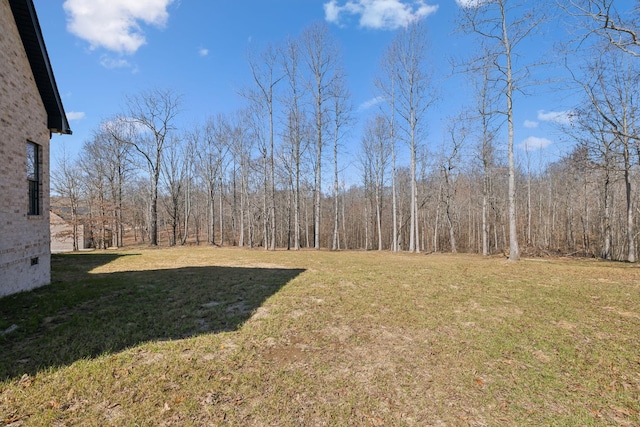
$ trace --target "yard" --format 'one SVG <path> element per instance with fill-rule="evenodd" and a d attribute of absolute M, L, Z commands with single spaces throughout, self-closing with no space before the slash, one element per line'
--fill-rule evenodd
<path fill-rule="evenodd" d="M 192 247 L 54 255 L 52 285 L 35 291 L 0 299 L 0 422 L 14 426 L 45 425 L 363 425 L 447 425 L 464 426 L 505 425 L 640 425 L 640 271 L 636 265 L 589 260 L 539 259 L 510 263 L 503 258 L 441 254 L 419 255 L 372 252 L 290 252 Z"/>

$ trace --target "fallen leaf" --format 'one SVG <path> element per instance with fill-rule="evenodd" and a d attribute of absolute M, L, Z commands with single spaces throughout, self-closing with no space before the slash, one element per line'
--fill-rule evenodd
<path fill-rule="evenodd" d="M 31 378 L 28 374 L 24 374 L 19 381 L 18 384 L 25 388 L 27 388 L 31 386 L 33 382 Z"/>
<path fill-rule="evenodd" d="M 54 400 L 53 400 L 49 402 L 49 406 L 50 406 L 55 409 L 60 409 L 61 404 L 58 402 Z"/>
<path fill-rule="evenodd" d="M 477 385 L 481 387 L 484 387 L 484 383 L 483 379 L 479 377 L 475 377 L 474 379 Z"/>
<path fill-rule="evenodd" d="M 28 415 L 26 416 L 20 416 L 16 415 L 5 419 L 4 422 L 7 425 L 11 425 L 9 424 L 15 423 L 23 419 L 25 419 L 29 417 Z"/>
<path fill-rule="evenodd" d="M 610 406 L 610 408 L 616 412 L 627 416 L 631 416 L 637 413 L 637 412 L 631 409 L 626 408 L 622 407 Z"/>

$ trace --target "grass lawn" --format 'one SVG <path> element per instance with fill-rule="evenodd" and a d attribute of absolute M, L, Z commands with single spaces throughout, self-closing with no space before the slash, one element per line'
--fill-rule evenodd
<path fill-rule="evenodd" d="M 544 426 L 640 425 L 640 269 L 635 265 L 587 260 L 543 259 L 510 263 L 503 259 L 464 255 L 420 255 L 367 252 L 271 252 L 198 247 L 194 248 L 96 252 L 53 256 L 53 285 L 0 300 L 0 422 L 13 426 L 198 425 L 365 425 Z"/>

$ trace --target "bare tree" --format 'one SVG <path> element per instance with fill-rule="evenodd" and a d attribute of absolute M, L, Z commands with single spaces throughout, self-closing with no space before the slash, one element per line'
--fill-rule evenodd
<path fill-rule="evenodd" d="M 222 177 L 227 155 L 230 149 L 232 129 L 226 117 L 221 114 L 215 117 L 209 117 L 204 125 L 203 129 L 195 129 L 190 135 L 190 139 L 194 140 L 196 145 L 195 149 L 196 151 L 197 167 L 198 173 L 206 189 L 207 199 L 207 242 L 212 245 L 216 244 L 215 235 L 215 229 L 216 217 L 215 213 L 216 195 L 216 190 L 219 186 L 218 184 Z M 222 230 L 220 230 L 221 236 L 220 242 L 222 245 Z"/>
<path fill-rule="evenodd" d="M 605 40 L 613 46 L 635 57 L 640 57 L 640 33 L 638 29 L 640 24 L 637 13 L 638 9 L 631 11 L 626 9 L 621 13 L 618 8 L 622 2 L 616 2 L 612 0 L 565 0 L 560 2 L 561 6 L 571 15 L 578 18 L 581 22 L 581 26 L 586 30 L 581 39 L 594 35 Z"/>
<path fill-rule="evenodd" d="M 89 232 L 90 238 L 94 247 L 100 249 L 106 249 L 110 243 L 107 238 L 107 228 L 112 219 L 111 214 L 113 206 L 109 198 L 108 171 L 105 153 L 105 140 L 106 136 L 104 133 L 96 132 L 91 140 L 85 142 L 81 150 L 80 164 L 83 171 L 83 182 L 85 183 L 87 190 L 88 224 L 90 229 L 84 232 Z M 94 231 L 94 226 L 98 229 Z"/>
<path fill-rule="evenodd" d="M 197 132 L 195 136 L 194 136 L 187 132 L 183 137 L 184 143 L 183 149 L 184 151 L 184 178 L 184 200 L 183 223 L 183 228 L 184 232 L 180 244 L 185 245 L 189 236 L 190 219 L 192 215 L 196 170 L 196 154 L 198 138 Z M 197 226 L 196 229 L 196 242 L 198 242 L 197 231 Z"/>
<path fill-rule="evenodd" d="M 161 164 L 161 181 L 165 190 L 167 193 L 167 197 L 164 201 L 165 209 L 170 221 L 171 233 L 169 237 L 169 245 L 174 246 L 178 243 L 179 237 L 179 228 L 181 221 L 182 210 L 184 206 L 184 187 L 187 170 L 187 166 L 186 153 L 183 149 L 181 142 L 176 136 L 172 136 L 171 143 L 167 145 Z"/>
<path fill-rule="evenodd" d="M 250 198 L 251 190 L 251 182 L 252 156 L 254 140 L 249 133 L 246 124 L 249 114 L 247 111 L 242 111 L 230 121 L 230 150 L 233 160 L 235 166 L 233 171 L 234 177 L 234 188 L 235 186 L 235 176 L 239 175 L 240 183 L 238 193 L 240 198 L 239 215 L 238 246 L 242 247 L 247 246 L 252 247 L 254 242 L 254 234 L 253 211 L 252 202 Z"/>
<path fill-rule="evenodd" d="M 391 44 L 388 49 L 380 64 L 380 74 L 375 80 L 375 86 L 386 102 L 380 104 L 383 106 L 384 116 L 388 122 L 391 156 L 391 181 L 392 203 L 392 242 L 391 247 L 393 252 L 399 251 L 398 220 L 398 209 L 396 179 L 397 172 L 396 157 L 396 141 L 397 137 L 396 124 L 396 87 L 395 58 L 396 56 L 393 51 L 395 45 Z"/>
<path fill-rule="evenodd" d="M 109 217 L 114 238 L 113 245 L 120 248 L 123 244 L 124 226 L 123 212 L 124 208 L 124 193 L 126 182 L 130 177 L 132 168 L 131 149 L 130 145 L 122 141 L 131 136 L 131 127 L 116 118 L 112 120 L 103 121 L 95 132 L 93 142 L 85 146 L 90 156 L 98 156 L 100 162 L 102 163 L 99 168 L 103 172 L 110 195 L 111 202 L 107 208 L 113 212 Z"/>
<path fill-rule="evenodd" d="M 522 73 L 517 69 L 515 63 L 517 46 L 529 37 L 535 28 L 543 22 L 545 18 L 540 8 L 544 6 L 543 2 L 538 2 L 535 7 L 528 8 L 521 2 L 514 0 L 497 0 L 472 2 L 461 8 L 462 12 L 463 30 L 477 35 L 483 43 L 482 57 L 490 56 L 490 63 L 496 78 L 504 85 L 499 88 L 499 92 L 504 101 L 504 109 L 498 112 L 506 117 L 507 127 L 508 175 L 508 207 L 509 229 L 509 260 L 514 261 L 518 260 L 520 255 L 518 244 L 516 208 L 516 171 L 514 153 L 514 97 L 519 83 L 526 75 L 526 67 L 522 68 Z M 486 58 L 481 63 L 483 67 L 487 65 Z"/>
<path fill-rule="evenodd" d="M 363 166 L 363 175 L 368 184 L 372 187 L 370 191 L 373 195 L 377 241 L 377 250 L 383 250 L 383 225 L 382 221 L 383 205 L 383 193 L 384 191 L 391 147 L 388 123 L 383 117 L 377 116 L 366 123 L 362 139 L 361 146 L 361 162 Z"/>
<path fill-rule="evenodd" d="M 638 91 L 639 80 L 637 69 L 628 57 L 623 57 L 619 51 L 605 50 L 603 54 L 593 59 L 589 68 L 590 78 L 582 84 L 590 104 L 599 117 L 606 125 L 607 132 L 613 137 L 614 146 L 622 159 L 622 169 L 625 184 L 627 261 L 636 262 L 634 224 L 634 194 L 632 190 L 634 167 L 637 161 L 637 145 L 633 141 L 640 141 L 638 129 L 640 122 L 637 100 L 640 95 Z"/>
<path fill-rule="evenodd" d="M 283 98 L 283 103 L 285 107 L 286 122 L 284 140 L 290 145 L 290 155 L 292 171 L 293 211 L 294 218 L 293 223 L 293 244 L 294 250 L 300 250 L 300 235 L 301 219 L 300 203 L 301 191 L 301 170 L 302 156 L 306 148 L 305 137 L 307 130 L 305 113 L 302 103 L 303 89 L 301 85 L 301 55 L 299 41 L 289 38 L 282 50 L 281 58 L 287 81 L 288 89 Z"/>
<path fill-rule="evenodd" d="M 328 122 L 327 111 L 330 98 L 333 96 L 332 89 L 338 76 L 340 60 L 336 43 L 329 33 L 328 26 L 324 23 L 315 23 L 306 29 L 302 35 L 302 44 L 305 54 L 304 58 L 310 75 L 308 85 L 312 100 L 315 126 L 315 146 L 316 150 L 314 186 L 314 248 L 319 250 L 320 244 L 322 185 L 322 171 L 323 151 L 326 128 Z"/>
<path fill-rule="evenodd" d="M 391 100 L 394 109 L 393 113 L 398 115 L 401 120 L 400 126 L 410 151 L 411 194 L 410 201 L 410 227 L 409 252 L 420 252 L 419 237 L 417 179 L 416 170 L 417 154 L 420 138 L 425 129 L 425 115 L 428 108 L 432 106 L 436 99 L 435 92 L 431 84 L 431 74 L 427 67 L 427 42 L 424 27 L 419 23 L 413 23 L 405 29 L 401 29 L 387 50 L 383 61 L 382 80 L 378 85 L 384 92 L 386 97 Z M 395 125 L 390 128 L 395 133 Z"/>
<path fill-rule="evenodd" d="M 268 217 L 265 213 L 264 223 L 270 226 L 269 244 L 265 243 L 265 249 L 275 250 L 276 238 L 275 178 L 274 149 L 274 117 L 275 87 L 284 77 L 278 67 L 278 49 L 270 45 L 258 56 L 254 53 L 250 53 L 248 61 L 253 79 L 254 87 L 243 92 L 243 96 L 250 100 L 261 116 L 266 116 L 268 129 L 264 149 L 265 183 L 265 201 L 268 197 Z M 267 236 L 265 231 L 265 241 Z"/>
<path fill-rule="evenodd" d="M 158 186 L 160 177 L 163 154 L 171 132 L 176 130 L 175 121 L 180 111 L 181 97 L 170 90 L 156 89 L 150 89 L 129 97 L 126 99 L 127 113 L 119 119 L 120 122 L 127 123 L 131 126 L 131 132 L 127 133 L 128 139 L 121 141 L 130 144 L 146 166 L 149 174 L 150 190 L 150 238 L 149 243 L 156 247 L 158 243 Z M 112 136 L 120 139 L 123 135 L 113 131 Z"/>
<path fill-rule="evenodd" d="M 71 215 L 71 226 L 72 230 L 71 235 L 73 242 L 72 248 L 74 252 L 79 250 L 78 244 L 79 238 L 78 230 L 80 223 L 79 212 L 82 194 L 82 189 L 81 187 L 83 182 L 82 171 L 78 163 L 71 160 L 63 146 L 61 155 L 57 160 L 57 167 L 52 169 L 51 178 L 51 188 L 52 192 L 60 196 L 62 200 L 67 206 Z"/>
<path fill-rule="evenodd" d="M 496 165 L 494 141 L 496 132 L 494 102 L 493 96 L 495 93 L 491 76 L 490 64 L 487 63 L 482 66 L 478 77 L 475 81 L 475 112 L 479 126 L 478 132 L 479 143 L 477 149 L 477 156 L 480 162 L 482 174 L 482 205 L 481 212 L 482 254 L 486 257 L 489 253 L 489 224 L 488 217 L 490 204 L 492 176 L 493 170 Z M 484 59 L 489 60 L 489 55 Z"/>
<path fill-rule="evenodd" d="M 454 206 L 456 190 L 456 175 L 455 170 L 460 168 L 460 158 L 461 152 L 468 136 L 468 131 L 465 126 L 468 121 L 463 117 L 459 117 L 451 120 L 448 126 L 449 144 L 444 144 L 440 165 L 441 178 L 442 182 L 441 189 L 441 199 L 444 204 L 445 214 L 447 222 L 451 252 L 456 253 L 457 249 L 455 230 Z"/>
<path fill-rule="evenodd" d="M 578 146 L 586 150 L 594 168 L 600 170 L 602 210 L 601 225 L 601 247 L 599 255 L 603 259 L 612 259 L 612 230 L 611 221 L 612 189 L 616 176 L 616 138 L 611 133 L 607 124 L 594 108 L 589 108 L 589 102 L 585 106 L 575 111 L 573 124 L 567 131 L 578 141 Z"/>
<path fill-rule="evenodd" d="M 351 114 L 352 108 L 349 99 L 350 95 L 345 85 L 345 77 L 342 71 L 338 71 L 332 90 L 332 119 L 333 124 L 331 134 L 333 141 L 333 194 L 334 198 L 332 250 L 339 250 L 339 196 L 340 192 L 339 175 L 340 170 L 339 163 L 339 150 L 340 142 L 344 135 L 345 129 L 350 123 L 352 119 Z"/>

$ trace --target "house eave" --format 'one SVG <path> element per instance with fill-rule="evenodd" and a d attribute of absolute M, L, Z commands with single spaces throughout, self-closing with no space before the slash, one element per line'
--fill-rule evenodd
<path fill-rule="evenodd" d="M 32 0 L 8 0 L 35 79 L 36 84 L 47 113 L 48 119 L 47 125 L 51 133 L 66 134 L 71 135 L 71 131 L 57 86 L 34 5 Z"/>

